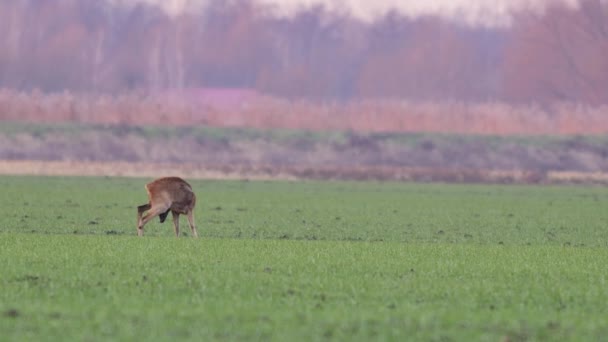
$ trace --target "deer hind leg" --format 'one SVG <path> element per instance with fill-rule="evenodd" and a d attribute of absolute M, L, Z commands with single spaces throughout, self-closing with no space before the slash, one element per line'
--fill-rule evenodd
<path fill-rule="evenodd" d="M 176 237 L 179 237 L 179 213 L 175 212 L 176 211 L 171 211 L 173 218 L 174 228 Z"/>
<path fill-rule="evenodd" d="M 190 227 L 194 238 L 198 238 L 198 236 L 194 221 L 193 211 L 192 209 L 188 211 L 187 216 Z"/>
<path fill-rule="evenodd" d="M 159 215 L 165 212 L 169 206 L 165 205 L 163 206 L 151 207 L 147 213 L 143 215 L 143 217 L 139 219 L 138 224 L 138 236 L 143 236 L 143 228 L 150 220 Z"/>
<path fill-rule="evenodd" d="M 142 205 L 141 205 L 137 207 L 137 219 L 138 235 L 141 236 L 143 235 L 143 231 L 140 231 L 140 227 L 144 228 L 143 227 L 142 222 L 142 214 L 151 208 L 151 207 L 150 203 Z"/>

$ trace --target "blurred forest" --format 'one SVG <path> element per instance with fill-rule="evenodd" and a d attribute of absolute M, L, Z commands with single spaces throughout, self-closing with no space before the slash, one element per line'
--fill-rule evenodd
<path fill-rule="evenodd" d="M 251 0 L 211 0 L 204 9 L 171 16 L 154 5 L 142 3 L 129 7 L 112 5 L 106 0 L 2 0 L 0 4 L 0 87 L 24 91 L 119 94 L 130 91 L 160 92 L 179 89 L 240 89 L 283 98 L 313 101 L 338 101 L 388 99 L 429 102 L 493 102 L 550 104 L 556 102 L 571 102 L 594 106 L 608 104 L 608 2 L 604 0 L 581 0 L 576 7 L 555 4 L 538 13 L 513 13 L 512 25 L 506 26 L 472 25 L 431 15 L 410 17 L 393 10 L 371 21 L 362 20 L 343 12 L 331 11 L 322 6 L 303 7 L 291 16 L 276 15 L 274 7 Z"/>
<path fill-rule="evenodd" d="M 577 7 L 547 0 L 544 10 L 512 12 L 509 23 L 475 23 L 454 16 L 428 15 L 412 16 L 393 10 L 369 20 L 322 6 L 303 6 L 288 15 L 259 0 L 207 0 L 204 7 L 177 12 L 144 1 L 92 0 L 1 0 L 0 7 L 0 173 L 28 172 L 39 167 L 18 161 L 66 162 L 68 171 L 74 169 L 72 162 L 193 163 L 191 169 L 233 174 L 286 175 L 305 178 L 321 178 L 525 182 L 551 181 L 553 171 L 569 181 L 583 173 L 607 183 L 608 141 L 601 136 L 608 134 L 608 0 L 579 0 Z M 175 130 L 152 136 L 141 132 L 159 126 L 178 126 Z M 346 134 L 337 140 L 300 136 L 304 131 L 319 134 Z M 567 136 L 556 140 L 534 139 L 522 144 L 517 136 Z M 70 122 L 65 130 L 53 131 L 59 122 Z M 268 132 L 294 137 L 281 141 Z M 487 137 L 468 140 L 469 134 Z M 18 170 L 1 170 L 13 164 Z"/>

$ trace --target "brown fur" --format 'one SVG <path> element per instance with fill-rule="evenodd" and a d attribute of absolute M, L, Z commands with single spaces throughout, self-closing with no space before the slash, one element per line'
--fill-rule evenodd
<path fill-rule="evenodd" d="M 178 177 L 165 177 L 154 180 L 144 186 L 148 194 L 149 203 L 138 206 L 138 225 L 137 223 L 138 236 L 143 236 L 143 229 L 144 225 L 158 215 L 162 224 L 170 211 L 172 213 L 176 237 L 179 237 L 179 215 L 183 214 L 187 215 L 193 237 L 198 237 L 197 231 L 194 222 L 193 211 L 196 201 L 196 197 L 190 185 L 184 180 Z"/>

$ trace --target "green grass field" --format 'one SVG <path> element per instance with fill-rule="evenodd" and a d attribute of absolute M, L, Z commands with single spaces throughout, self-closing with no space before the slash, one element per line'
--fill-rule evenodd
<path fill-rule="evenodd" d="M 143 186 L 148 179 L 86 178 L 0 177 L 0 340 L 244 340 L 371 340 L 504 341 L 547 340 L 600 341 L 608 334 L 608 189 L 596 187 L 539 187 L 386 183 L 252 182 L 191 181 L 198 196 L 196 218 L 201 239 L 174 238 L 171 222 L 147 224 L 144 239 L 136 238 L 136 206 L 147 202 Z M 182 220 L 182 232 L 188 234 L 187 221 Z"/>

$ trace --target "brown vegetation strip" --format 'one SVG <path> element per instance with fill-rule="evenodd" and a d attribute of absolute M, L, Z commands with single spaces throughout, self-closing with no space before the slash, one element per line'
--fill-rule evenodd
<path fill-rule="evenodd" d="M 37 175 L 60 176 L 100 176 L 123 177 L 156 177 L 164 175 L 173 175 L 193 179 L 240 179 L 245 178 L 258 179 L 269 178 L 251 174 L 238 174 L 227 169 L 222 170 L 205 168 L 203 166 L 191 164 L 167 164 L 138 162 L 134 163 L 128 162 L 93 162 L 71 161 L 40 161 L 6 160 L 0 162 L 0 174 L 9 175 Z M 275 178 L 289 178 L 276 176 Z"/>
<path fill-rule="evenodd" d="M 11 160 L 2 160 L 0 164 L 0 174 L 5 175 L 89 176 L 135 177 L 156 177 L 170 175 L 180 176 L 190 179 L 293 180 L 363 180 L 467 183 L 502 183 L 506 184 L 565 183 L 608 184 L 608 173 L 560 172 L 554 171 L 545 173 L 524 171 L 468 170 L 386 167 L 324 167 L 286 166 L 282 167 L 258 165 L 221 165 L 207 166 L 196 164 L 163 164 L 159 163 L 103 162 Z"/>
<path fill-rule="evenodd" d="M 162 125 L 183 126 L 202 125 L 216 127 L 245 127 L 263 129 L 292 129 L 321 131 L 386 132 L 428 132 L 497 135 L 549 135 L 608 134 L 608 105 L 598 106 L 586 106 L 575 103 L 558 103 L 545 107 L 494 102 L 471 103 L 449 102 L 411 102 L 403 100 L 370 100 L 328 104 L 299 100 L 287 100 L 255 93 L 234 108 L 217 108 L 200 101 L 200 97 L 187 92 L 174 94 L 170 97 L 129 93 L 116 97 L 105 95 L 86 95 L 75 93 L 48 94 L 24 93 L 8 89 L 0 89 L 0 121 L 47 123 L 71 122 L 118 125 Z"/>

